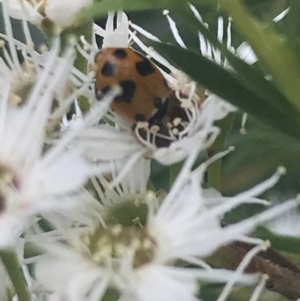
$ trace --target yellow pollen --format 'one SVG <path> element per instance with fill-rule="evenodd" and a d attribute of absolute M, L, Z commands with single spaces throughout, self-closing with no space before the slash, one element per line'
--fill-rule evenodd
<path fill-rule="evenodd" d="M 27 46 L 31 48 L 32 49 L 34 49 L 35 44 L 33 44 L 35 43 L 31 40 L 27 42 Z"/>
<path fill-rule="evenodd" d="M 116 254 L 114 255 L 119 256 L 120 256 L 124 254 L 126 249 L 127 248 L 123 245 L 125 244 L 119 243 L 117 245 L 116 243 L 114 249 Z"/>
<path fill-rule="evenodd" d="M 279 174 L 283 175 L 286 174 L 286 168 L 283 166 L 279 166 L 277 170 Z"/>
<path fill-rule="evenodd" d="M 267 240 L 263 242 L 261 246 L 261 249 L 264 251 L 268 250 L 267 249 L 271 247 L 271 244 L 269 240 Z"/>
<path fill-rule="evenodd" d="M 110 241 L 110 239 L 106 236 L 102 236 L 98 241 L 97 246 L 100 248 L 105 245 L 108 245 Z"/>
<path fill-rule="evenodd" d="M 46 53 L 49 49 L 47 45 L 45 44 L 41 44 L 39 48 L 42 53 Z"/>
<path fill-rule="evenodd" d="M 174 135 L 178 135 L 179 131 L 177 128 L 173 128 L 175 129 L 172 129 L 172 132 Z"/>
<path fill-rule="evenodd" d="M 143 128 L 147 128 L 149 125 L 149 123 L 147 122 L 138 122 L 137 125 L 138 130 L 139 129 Z"/>
<path fill-rule="evenodd" d="M 152 245 L 152 243 L 150 239 L 149 238 L 145 238 L 142 243 L 142 248 L 145 250 L 151 249 Z"/>
<path fill-rule="evenodd" d="M 178 117 L 173 120 L 173 125 L 176 127 L 181 123 L 182 119 Z"/>
<path fill-rule="evenodd" d="M 77 37 L 75 35 L 71 35 L 70 37 L 69 35 L 69 40 L 68 41 L 71 46 L 75 46 L 77 43 Z"/>
<path fill-rule="evenodd" d="M 140 217 L 135 217 L 137 218 L 132 219 L 132 223 L 135 224 L 133 225 L 140 224 Z"/>
<path fill-rule="evenodd" d="M 151 127 L 150 130 L 151 133 L 155 133 L 159 132 L 160 128 L 159 126 L 155 125 Z"/>
<path fill-rule="evenodd" d="M 112 246 L 110 245 L 104 245 L 106 246 L 102 246 L 101 249 L 102 250 L 100 250 L 96 253 L 94 254 L 100 253 L 98 254 L 102 255 L 102 257 L 105 256 L 111 256 L 112 252 Z"/>
<path fill-rule="evenodd" d="M 112 85 L 112 90 L 118 95 L 122 93 L 123 91 L 122 87 L 118 85 L 114 85 L 113 87 Z"/>
<path fill-rule="evenodd" d="M 11 105 L 16 106 L 20 104 L 21 102 L 22 104 L 22 98 L 19 96 L 15 94 L 11 94 L 9 100 Z"/>
<path fill-rule="evenodd" d="M 247 133 L 247 131 L 245 127 L 244 127 L 240 129 L 240 133 L 243 135 L 246 135 Z"/>
<path fill-rule="evenodd" d="M 135 238 L 131 241 L 130 246 L 131 248 L 135 249 L 135 250 L 140 248 L 142 244 L 140 240 L 141 239 Z"/>
<path fill-rule="evenodd" d="M 118 224 L 114 226 L 113 226 L 111 230 L 111 232 L 113 236 L 117 236 L 121 233 L 123 228 L 122 225 Z"/>
<path fill-rule="evenodd" d="M 182 107 L 180 108 L 187 109 L 192 109 L 193 107 L 193 103 L 190 101 L 186 101 L 182 102 L 180 106 Z"/>
<path fill-rule="evenodd" d="M 100 263 L 102 262 L 104 257 L 110 257 L 111 255 L 111 253 L 105 252 L 102 250 L 97 251 L 99 252 L 94 253 L 92 257 L 93 259 L 96 263 Z"/>

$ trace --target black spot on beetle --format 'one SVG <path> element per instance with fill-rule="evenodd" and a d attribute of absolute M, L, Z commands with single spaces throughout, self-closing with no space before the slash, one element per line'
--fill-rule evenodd
<path fill-rule="evenodd" d="M 119 84 L 122 89 L 122 93 L 117 97 L 114 99 L 117 101 L 121 101 L 125 102 L 130 103 L 134 96 L 135 91 L 136 89 L 136 85 L 133 81 L 129 80 L 125 81 L 121 81 Z"/>
<path fill-rule="evenodd" d="M 144 58 L 144 60 L 136 63 L 136 68 L 138 72 L 141 76 L 147 76 L 155 72 L 155 70 L 152 64 L 148 59 Z"/>
<path fill-rule="evenodd" d="M 122 59 L 123 59 L 127 57 L 127 52 L 123 49 L 118 49 L 116 50 L 111 54 L 117 58 Z"/>
<path fill-rule="evenodd" d="M 113 63 L 107 61 L 104 65 L 101 71 L 101 74 L 104 76 L 113 76 L 115 73 L 115 68 L 114 64 L 111 64 Z"/>
<path fill-rule="evenodd" d="M 141 122 L 146 120 L 146 118 L 144 114 L 136 114 L 135 119 L 137 122 Z"/>
<path fill-rule="evenodd" d="M 160 108 L 162 106 L 163 102 L 163 100 L 162 99 L 158 97 L 154 97 L 154 104 L 155 108 Z"/>

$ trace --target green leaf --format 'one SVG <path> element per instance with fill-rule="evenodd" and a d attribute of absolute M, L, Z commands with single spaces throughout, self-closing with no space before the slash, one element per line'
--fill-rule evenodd
<path fill-rule="evenodd" d="M 219 134 L 211 147 L 207 150 L 208 154 L 208 157 L 211 157 L 220 152 L 224 150 L 224 146 L 226 138 L 232 126 L 234 115 L 235 114 L 231 113 L 223 119 L 216 122 L 216 126 L 218 126 L 221 130 L 220 134 Z M 208 178 L 208 182 L 209 186 L 214 188 L 220 192 L 221 180 L 222 163 L 223 159 L 218 159 L 218 160 L 209 165 L 207 169 Z"/>
<path fill-rule="evenodd" d="M 13 285 L 17 296 L 19 301 L 30 301 L 31 299 L 30 294 L 25 281 L 24 276 L 22 272 L 21 267 L 18 260 L 17 254 L 12 250 L 8 249 L 6 250 L 0 250 L 0 257 L 3 264 L 6 269 L 6 270 Z"/>
<path fill-rule="evenodd" d="M 273 232 L 264 227 L 260 227 L 255 231 L 254 235 L 259 238 L 270 241 L 272 246 L 277 249 L 282 251 L 296 253 L 300 254 L 300 238 L 289 236 L 284 236 L 276 234 Z"/>
<path fill-rule="evenodd" d="M 276 31 L 273 25 L 261 22 L 251 16 L 239 0 L 218 0 L 218 2 L 225 11 L 232 17 L 237 28 L 242 34 L 252 47 L 259 59 L 273 79 L 274 82 L 278 88 L 287 98 L 292 103 L 299 109 L 300 105 L 299 97 L 300 93 L 300 80 L 299 63 L 297 59 L 297 55 L 284 37 L 279 35 Z"/>
<path fill-rule="evenodd" d="M 277 89 L 270 81 L 266 80 L 265 75 L 259 70 L 252 67 L 228 50 L 226 45 L 222 44 L 217 38 L 216 34 L 211 32 L 209 29 L 197 20 L 189 9 L 185 9 L 181 11 L 182 18 L 184 18 L 186 24 L 189 25 L 190 29 L 196 33 L 200 31 L 205 38 L 215 47 L 216 47 L 229 62 L 238 74 L 241 82 L 250 89 L 255 91 L 259 95 L 267 101 L 271 105 L 276 108 L 282 112 L 286 112 L 287 115 L 295 109 L 293 105 L 288 102 L 287 100 Z"/>
<path fill-rule="evenodd" d="M 163 9 L 178 9 L 181 7 L 186 6 L 187 2 L 186 0 L 127 0 L 102 0 L 104 1 L 94 3 L 94 4 L 83 11 L 78 17 L 78 22 L 79 24 L 86 21 L 90 20 L 93 18 L 100 17 L 106 15 L 110 11 L 126 10 L 127 11 L 146 10 L 158 8 Z M 199 3 L 207 3 L 209 0 L 198 0 Z"/>
<path fill-rule="evenodd" d="M 152 44 L 158 52 L 164 56 L 172 63 L 195 80 L 216 94 L 237 106 L 252 114 L 264 122 L 267 123 L 278 130 L 292 137 L 299 139 L 300 135 L 299 126 L 300 128 L 299 113 L 297 110 L 291 110 L 287 102 L 287 109 L 280 108 L 280 110 L 272 105 L 262 97 L 255 91 L 251 90 L 239 77 L 239 75 L 225 69 L 197 53 L 184 49 L 175 46 L 152 42 Z"/>

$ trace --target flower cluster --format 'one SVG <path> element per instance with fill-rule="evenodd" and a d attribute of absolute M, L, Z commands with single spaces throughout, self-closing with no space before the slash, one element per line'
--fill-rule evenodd
<path fill-rule="evenodd" d="M 82 1 L 80 0 L 75 0 L 71 2 L 52 0 L 38 0 L 34 1 L 26 0 L 1 0 L 0 2 L 6 9 L 11 17 L 17 19 L 26 20 L 40 27 L 42 24 L 50 21 L 52 23 L 57 27 L 64 28 L 72 25 L 76 19 L 76 15 L 84 8 L 89 6 L 94 2 L 91 0 Z"/>
<path fill-rule="evenodd" d="M 44 46 L 41 52 L 34 50 L 28 21 L 39 26 L 49 20 L 61 29 L 72 25 L 77 13 L 85 7 L 91 5 L 92 1 L 43 1 L 1 0 L 6 32 L 1 34 L 0 55 L 0 256 L 6 269 L 8 254 L 14 254 L 16 263 L 20 265 L 25 283 L 9 276 L 1 265 L 0 300 L 94 301 L 103 299 L 149 301 L 159 299 L 165 301 L 197 300 L 202 282 L 224 283 L 224 288 L 218 300 L 225 300 L 236 283 L 240 285 L 257 285 L 251 300 L 256 300 L 267 279 L 259 275 L 243 273 L 247 266 L 256 255 L 270 246 L 264 241 L 246 236 L 258 226 L 297 206 L 298 200 L 292 199 L 232 225 L 223 226 L 222 221 L 224 215 L 242 204 L 257 203 L 266 206 L 268 202 L 255 198 L 277 183 L 284 171 L 281 167 L 273 176 L 249 190 L 232 197 L 224 197 L 214 189 L 204 189 L 207 167 L 229 153 L 232 149 L 216 154 L 199 165 L 199 155 L 210 147 L 221 131 L 214 123 L 236 110 L 233 106 L 198 85 L 156 52 L 146 46 L 131 29 L 154 39 L 158 39 L 136 25 L 130 24 L 125 13 L 118 11 L 115 27 L 113 13 L 109 13 L 105 29 L 94 24 L 94 33 L 103 37 L 103 43 L 99 50 L 95 42 L 88 43 L 85 38 L 63 40 L 55 30 L 48 47 Z M 93 79 L 98 70 L 93 64 L 95 55 L 100 49 L 129 47 L 132 41 L 144 51 L 148 60 L 153 59 L 171 72 L 160 69 L 171 92 L 168 98 L 170 103 L 164 116 L 155 125 L 145 120 L 132 124 L 111 110 L 111 105 L 124 91 L 118 86 L 112 86 L 97 102 Z M 250 250 L 239 263 L 235 271 L 212 267 L 206 259 L 220 248 L 237 241 L 247 244 Z M 156 190 L 152 182 L 151 164 L 154 159 L 166 167 L 179 162 L 183 165 L 168 190 Z M 10 16 L 22 20 L 27 43 L 22 43 L 13 37 Z M 185 46 L 177 31 L 174 21 L 167 16 L 175 38 L 181 47 Z M 80 110 L 80 102 L 83 98 L 91 106 L 87 113 Z M 88 75 L 76 66 L 79 57 L 84 60 Z M 200 36 L 200 42 L 206 43 L 204 37 Z M 201 44 L 201 52 L 206 48 Z"/>

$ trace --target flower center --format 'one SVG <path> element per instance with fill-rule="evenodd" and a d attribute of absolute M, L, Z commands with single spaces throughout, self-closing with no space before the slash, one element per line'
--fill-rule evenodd
<path fill-rule="evenodd" d="M 93 233 L 84 239 L 89 242 L 87 245 L 94 262 L 100 265 L 104 265 L 108 262 L 117 263 L 113 268 L 120 268 L 117 259 L 124 259 L 129 261 L 134 269 L 138 268 L 152 261 L 155 256 L 156 244 L 154 240 L 148 232 L 147 228 L 143 228 L 132 226 L 125 227 L 120 224 L 115 224 L 117 225 L 110 226 L 105 229 L 98 229 Z"/>

